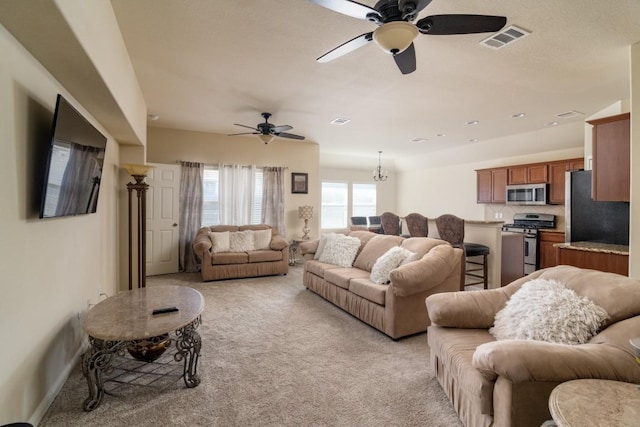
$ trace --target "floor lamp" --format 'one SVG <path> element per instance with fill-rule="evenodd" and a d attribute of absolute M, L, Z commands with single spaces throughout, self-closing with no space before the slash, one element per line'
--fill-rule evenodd
<path fill-rule="evenodd" d="M 137 255 L 137 277 L 136 281 L 138 289 L 146 287 L 146 239 L 145 235 L 146 227 L 146 193 L 149 185 L 144 182 L 148 172 L 154 166 L 131 164 L 125 164 L 124 167 L 127 171 L 134 179 L 135 183 L 127 182 L 128 200 L 128 224 L 129 232 L 128 236 L 129 290 L 133 290 L 133 217 L 132 192 L 135 190 L 137 197 L 136 231 Z"/>

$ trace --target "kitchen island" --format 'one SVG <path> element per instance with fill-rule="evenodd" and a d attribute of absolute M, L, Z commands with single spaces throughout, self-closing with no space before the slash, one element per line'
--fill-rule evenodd
<path fill-rule="evenodd" d="M 629 248 L 625 245 L 612 244 L 596 242 L 582 241 L 581 242 L 559 243 L 553 245 L 556 247 L 558 263 L 561 264 L 615 273 L 628 276 L 629 266 Z"/>

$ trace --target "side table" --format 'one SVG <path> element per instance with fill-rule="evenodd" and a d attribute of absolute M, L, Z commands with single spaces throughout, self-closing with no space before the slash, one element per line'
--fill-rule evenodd
<path fill-rule="evenodd" d="M 185 286 L 156 286 L 137 289 L 115 295 L 100 302 L 88 312 L 83 325 L 84 330 L 88 334 L 90 346 L 83 356 L 82 369 L 89 388 L 89 394 L 83 405 L 85 411 L 92 411 L 99 406 L 105 393 L 103 374 L 109 371 L 116 356 L 123 355 L 127 348 L 136 348 L 158 344 L 160 339 L 166 340 L 168 335 L 170 340 L 167 346 L 174 344 L 176 349 L 173 359 L 177 362 L 183 362 L 183 378 L 186 386 L 190 388 L 195 387 L 201 382 L 196 370 L 201 347 L 201 337 L 196 331 L 201 322 L 201 314 L 204 309 L 204 298 L 200 292 Z M 175 306 L 176 311 L 154 315 L 153 310 Z"/>
<path fill-rule="evenodd" d="M 580 379 L 562 383 L 552 390 L 549 400 L 549 408 L 554 421 L 558 427 L 582 427 L 615 426 L 619 427 L 640 425 L 640 388 L 635 384 L 608 380 L 590 379 Z"/>
<path fill-rule="evenodd" d="M 292 266 L 296 264 L 296 258 L 298 254 L 299 244 L 310 240 L 294 239 L 290 242 L 289 249 L 289 265 Z"/>

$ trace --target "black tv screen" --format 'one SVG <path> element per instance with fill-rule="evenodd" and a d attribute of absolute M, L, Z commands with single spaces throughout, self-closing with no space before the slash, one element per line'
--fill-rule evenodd
<path fill-rule="evenodd" d="M 40 214 L 40 218 L 45 218 L 95 213 L 97 208 L 99 190 L 107 139 L 76 110 L 62 95 L 58 95 L 54 114 L 49 152 L 45 173 L 45 179 Z"/>

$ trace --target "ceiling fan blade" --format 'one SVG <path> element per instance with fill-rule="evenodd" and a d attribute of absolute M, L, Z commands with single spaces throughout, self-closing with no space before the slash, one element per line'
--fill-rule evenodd
<path fill-rule="evenodd" d="M 451 15 L 435 15 L 426 17 L 419 20 L 416 24 L 421 33 L 432 35 L 443 35 L 466 34 L 490 32 L 495 32 L 500 30 L 506 24 L 507 18 L 502 16 L 453 14 Z"/>
<path fill-rule="evenodd" d="M 288 125 L 282 125 L 280 126 L 274 126 L 272 129 L 272 133 L 279 133 L 293 129 L 294 128 Z"/>
<path fill-rule="evenodd" d="M 303 136 L 287 133 L 281 132 L 279 133 L 275 133 L 273 134 L 279 137 L 286 138 L 292 139 L 303 140 L 306 138 Z"/>
<path fill-rule="evenodd" d="M 323 63 L 328 62 L 353 51 L 369 43 L 372 39 L 372 31 L 361 35 L 350 40 L 335 48 L 316 59 L 319 62 Z"/>
<path fill-rule="evenodd" d="M 227 134 L 227 136 L 232 136 L 243 135 L 258 134 L 261 132 L 245 132 L 241 133 Z"/>
<path fill-rule="evenodd" d="M 398 4 L 400 11 L 402 11 L 409 20 L 409 21 L 413 21 L 422 10 L 431 3 L 432 0 L 399 0 Z M 411 10 L 407 10 L 407 6 L 411 6 Z"/>
<path fill-rule="evenodd" d="M 412 43 L 408 48 L 401 52 L 393 56 L 396 63 L 402 74 L 410 74 L 416 70 L 416 58 L 414 44 Z"/>
<path fill-rule="evenodd" d="M 257 129 L 254 127 L 245 125 L 234 123 L 234 125 L 246 128 L 251 129 L 255 131 Z"/>
<path fill-rule="evenodd" d="M 344 14 L 359 19 L 374 21 L 382 18 L 379 12 L 369 6 L 350 0 L 309 0 L 312 2 L 321 6 L 339 13 Z"/>

